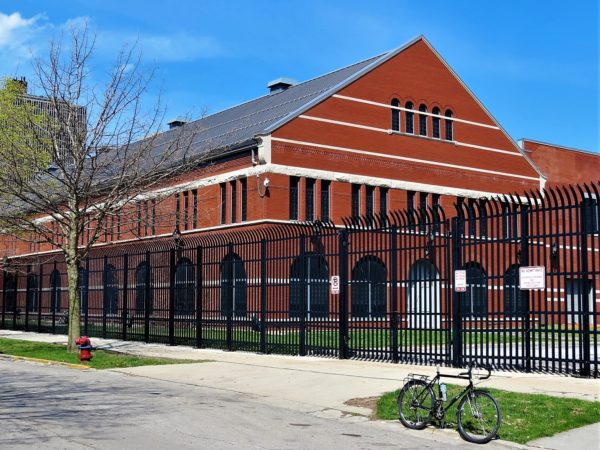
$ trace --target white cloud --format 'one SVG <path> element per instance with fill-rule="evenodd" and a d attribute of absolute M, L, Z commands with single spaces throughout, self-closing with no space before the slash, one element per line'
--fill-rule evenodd
<path fill-rule="evenodd" d="M 36 16 L 32 18 L 28 19 L 23 18 L 19 12 L 16 12 L 9 15 L 0 12 L 0 47 L 7 47 L 14 46 L 14 44 L 22 42 L 23 33 L 24 34 L 28 35 L 33 26 L 40 16 Z"/>

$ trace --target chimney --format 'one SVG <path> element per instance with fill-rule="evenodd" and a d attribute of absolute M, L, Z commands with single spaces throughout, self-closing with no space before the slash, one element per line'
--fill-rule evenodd
<path fill-rule="evenodd" d="M 268 83 L 267 86 L 270 90 L 270 94 L 274 94 L 283 91 L 296 84 L 297 84 L 297 81 L 291 78 L 284 77 L 280 77 Z"/>
<path fill-rule="evenodd" d="M 20 78 L 13 78 L 12 81 L 14 84 L 14 85 L 18 86 L 24 91 L 21 93 L 25 94 L 27 93 L 27 89 L 28 85 L 25 77 L 24 76 Z"/>
<path fill-rule="evenodd" d="M 187 122 L 184 118 L 180 117 L 178 117 L 168 122 L 169 129 L 173 129 L 185 125 Z"/>

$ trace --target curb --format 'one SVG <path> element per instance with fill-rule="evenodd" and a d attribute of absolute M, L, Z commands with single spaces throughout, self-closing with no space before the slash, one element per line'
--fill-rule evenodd
<path fill-rule="evenodd" d="M 18 356 L 14 355 L 0 354 L 0 358 L 3 359 L 16 360 L 32 362 L 50 365 L 57 365 L 73 369 L 86 370 L 92 369 L 89 366 L 81 364 L 70 363 L 30 357 Z"/>

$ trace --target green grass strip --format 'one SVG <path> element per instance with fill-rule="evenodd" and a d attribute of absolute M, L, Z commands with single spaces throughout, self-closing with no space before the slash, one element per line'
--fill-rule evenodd
<path fill-rule="evenodd" d="M 66 345 L 58 344 L 44 343 L 12 339 L 0 338 L 0 353 L 8 355 L 34 358 L 73 364 L 82 364 L 79 360 L 79 354 L 67 352 Z M 162 358 L 154 358 L 122 354 L 103 350 L 96 350 L 92 352 L 93 356 L 92 361 L 88 363 L 83 363 L 91 368 L 102 369 L 133 367 L 152 365 L 176 364 L 202 362 L 202 361 L 183 360 Z"/>
<path fill-rule="evenodd" d="M 538 394 L 526 394 L 494 389 L 485 389 L 497 399 L 502 413 L 502 422 L 499 432 L 500 439 L 524 444 L 532 440 L 553 435 L 557 433 L 591 424 L 600 421 L 600 402 L 592 402 L 576 399 L 556 397 Z M 396 401 L 399 390 L 386 394 L 378 400 L 376 414 L 377 418 L 387 420 L 398 420 L 398 414 Z M 458 400 L 453 407 L 448 410 L 446 415 L 447 427 L 456 427 L 456 409 L 459 404 Z M 455 385 L 448 385 L 448 398 L 450 399 L 462 391 L 463 387 Z"/>

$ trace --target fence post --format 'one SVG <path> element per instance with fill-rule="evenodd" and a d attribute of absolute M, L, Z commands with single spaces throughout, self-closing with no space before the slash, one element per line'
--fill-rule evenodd
<path fill-rule="evenodd" d="M 305 239 L 304 234 L 299 235 L 300 255 L 300 284 L 301 288 L 300 309 L 300 319 L 299 342 L 299 352 L 300 356 L 306 356 L 306 326 L 307 304 L 307 279 L 306 275 L 307 263 L 305 248 Z"/>
<path fill-rule="evenodd" d="M 196 251 L 196 291 L 196 347 L 201 348 L 203 344 L 203 331 L 202 327 L 203 305 L 203 249 L 201 246 L 197 246 Z"/>
<path fill-rule="evenodd" d="M 452 226 L 451 232 L 452 240 L 452 262 L 450 270 L 450 278 L 452 281 L 452 346 L 452 363 L 454 367 L 462 367 L 462 325 L 461 302 L 464 293 L 457 292 L 455 288 L 455 282 L 454 271 L 462 269 L 461 238 L 461 231 L 464 227 L 463 218 L 460 216 L 452 218 L 451 222 Z"/>
<path fill-rule="evenodd" d="M 261 276 L 260 303 L 260 353 L 267 353 L 266 331 L 267 327 L 266 320 L 267 322 L 267 241 L 263 238 L 261 241 L 261 264 L 260 268 Z"/>
<path fill-rule="evenodd" d="M 52 288 L 52 281 L 51 281 L 50 292 L 50 303 L 52 311 L 52 329 L 51 333 L 54 334 L 56 333 L 56 310 L 58 305 L 61 294 L 59 289 Z M 52 274 L 56 274 L 57 266 L 57 261 L 55 260 L 53 264 L 53 270 Z M 52 280 L 53 275 L 51 275 L 51 279 Z M 58 298 L 55 297 L 58 295 Z M 62 282 L 61 287 L 62 289 Z"/>
<path fill-rule="evenodd" d="M 339 233 L 339 260 L 340 282 L 339 305 L 339 359 L 347 359 L 349 355 L 348 346 L 348 322 L 349 318 L 348 303 L 348 234 L 347 230 L 341 230 Z"/>
<path fill-rule="evenodd" d="M 41 324 L 42 304 L 43 280 L 43 264 L 39 263 L 39 278 L 38 282 L 37 301 L 37 323 L 38 321 L 37 331 L 40 332 L 41 330 Z"/>
<path fill-rule="evenodd" d="M 522 342 L 523 342 L 523 353 L 525 361 L 525 368 L 526 372 L 530 372 L 532 369 L 531 356 L 531 339 L 530 296 L 530 290 L 521 290 L 520 294 L 525 307 L 524 314 L 524 334 Z M 529 207 L 526 205 L 522 205 L 520 211 L 520 219 L 521 223 L 520 230 L 520 266 L 529 266 Z"/>
<path fill-rule="evenodd" d="M 102 299 L 103 297 L 102 314 L 102 337 L 106 339 L 107 317 L 107 306 L 108 300 L 107 285 L 108 257 L 104 256 L 103 260 L 104 264 L 103 265 L 103 274 L 102 278 L 103 278 L 102 290 L 103 294 Z"/>
<path fill-rule="evenodd" d="M 391 252 L 391 262 L 390 266 L 391 270 L 391 332 L 392 360 L 395 364 L 399 362 L 398 345 L 398 295 L 397 285 L 398 283 L 397 278 L 398 272 L 397 243 L 398 229 L 394 224 L 391 228 L 390 238 L 391 240 L 390 244 Z"/>
<path fill-rule="evenodd" d="M 2 328 L 6 327 L 5 326 L 5 318 L 6 292 L 7 274 L 6 270 L 3 270 L 3 282 L 2 303 L 2 316 L 1 320 Z"/>
<path fill-rule="evenodd" d="M 170 272 L 169 295 L 169 345 L 175 345 L 174 333 L 175 307 L 175 248 L 170 250 L 169 264 Z"/>
<path fill-rule="evenodd" d="M 228 242 L 228 254 L 226 262 L 226 276 L 229 283 L 227 287 L 229 300 L 227 305 L 226 316 L 226 343 L 228 351 L 233 351 L 233 326 L 232 322 L 234 302 L 235 302 L 234 293 L 234 284 L 233 255 L 234 247 L 232 242 Z"/>
<path fill-rule="evenodd" d="M 26 282 L 25 303 L 25 328 L 24 326 L 25 331 L 29 331 L 29 322 L 30 298 L 30 283 L 29 281 L 32 276 L 31 273 L 32 275 L 31 265 L 28 265 L 27 268 Z"/>
<path fill-rule="evenodd" d="M 14 294 L 13 315 L 13 329 L 17 329 L 17 315 L 18 307 L 17 309 L 18 303 L 18 286 L 19 280 L 18 271 L 16 271 L 14 277 Z"/>
<path fill-rule="evenodd" d="M 86 278 L 85 283 L 86 290 L 85 294 L 85 298 L 84 323 L 84 335 L 89 337 L 89 319 L 90 297 L 90 280 L 89 261 L 89 257 L 86 257 L 85 268 L 85 274 Z"/>
<path fill-rule="evenodd" d="M 145 280 L 144 311 L 144 340 L 146 343 L 149 342 L 150 312 L 152 305 L 153 296 L 153 292 L 151 284 L 151 256 L 150 251 L 146 251 L 146 267 Z"/>
<path fill-rule="evenodd" d="M 588 205 L 593 206 L 593 198 L 588 199 L 589 203 L 584 198 L 580 205 L 580 225 L 579 240 L 578 244 L 580 257 L 581 285 L 579 292 L 579 303 L 581 307 L 579 309 L 581 317 L 579 332 L 580 352 L 582 356 L 582 365 L 580 369 L 581 376 L 589 377 L 591 373 L 590 334 L 590 315 L 589 292 L 591 287 L 593 298 L 595 298 L 595 294 L 593 290 L 593 282 L 590 287 L 589 274 L 587 240 L 587 234 L 594 232 L 593 227 L 588 227 L 588 209 Z"/>
<path fill-rule="evenodd" d="M 122 340 L 127 340 L 127 332 L 128 306 L 128 255 L 126 252 L 123 256 L 123 272 L 124 270 L 123 279 L 123 294 L 122 323 Z"/>

